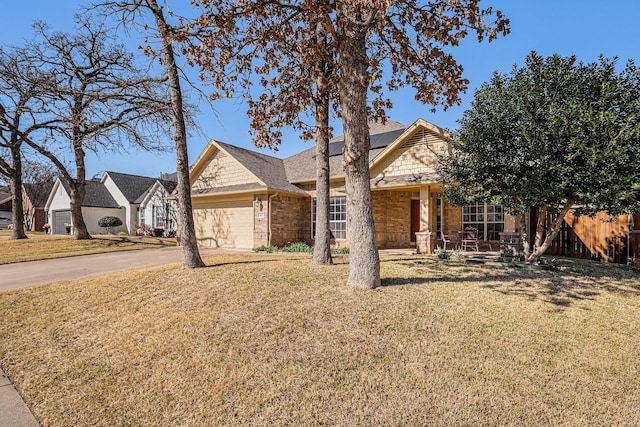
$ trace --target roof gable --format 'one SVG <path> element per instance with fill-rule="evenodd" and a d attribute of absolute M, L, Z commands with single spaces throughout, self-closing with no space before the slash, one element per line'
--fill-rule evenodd
<path fill-rule="evenodd" d="M 195 194 L 206 194 L 238 191 L 241 187 L 244 191 L 263 190 L 270 189 L 305 194 L 302 190 L 290 183 L 287 179 L 283 160 L 267 155 L 218 141 L 212 140 L 195 162 L 190 174 L 191 183 Z"/>
<path fill-rule="evenodd" d="M 120 208 L 120 207 L 101 180 L 91 179 L 86 182 L 85 196 L 82 205 L 84 207 Z M 47 202 L 47 208 L 51 203 L 52 198 L 55 197 L 54 190 L 57 190 L 59 184 L 61 185 L 69 196 L 71 195 L 70 187 L 66 180 L 57 179 L 56 183 L 60 183 L 52 188 L 52 192 Z"/>
<path fill-rule="evenodd" d="M 417 180 L 424 182 L 439 180 L 437 169 L 438 156 L 445 151 L 450 137 L 446 131 L 426 121 L 419 119 L 410 126 L 392 143 L 388 145 L 374 156 L 370 157 L 370 167 L 372 182 L 393 181 L 403 181 L 412 182 Z"/>
<path fill-rule="evenodd" d="M 147 177 L 121 173 L 109 171 L 102 176 L 101 182 L 103 183 L 108 175 L 129 203 L 133 203 L 155 183 L 156 178 Z"/>

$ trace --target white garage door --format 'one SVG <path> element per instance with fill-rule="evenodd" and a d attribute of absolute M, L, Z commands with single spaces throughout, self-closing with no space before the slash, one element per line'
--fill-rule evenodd
<path fill-rule="evenodd" d="M 194 219 L 198 243 L 203 246 L 214 247 L 243 248 L 253 248 L 253 227 L 254 223 L 253 218 L 253 205 L 251 200 L 248 201 L 238 202 L 219 203 L 203 205 L 194 205 Z"/>
<path fill-rule="evenodd" d="M 71 224 L 71 211 L 55 211 L 52 213 L 53 219 L 53 223 L 52 225 L 53 229 L 52 234 L 67 234 L 65 224 Z"/>

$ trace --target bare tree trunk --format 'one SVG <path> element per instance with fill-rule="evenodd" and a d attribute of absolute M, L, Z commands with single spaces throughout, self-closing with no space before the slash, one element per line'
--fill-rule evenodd
<path fill-rule="evenodd" d="M 539 262 L 540 258 L 551 245 L 553 241 L 557 236 L 561 228 L 565 216 L 573 206 L 574 202 L 570 200 L 566 202 L 564 206 L 552 223 L 548 230 L 544 234 L 544 225 L 547 209 L 546 205 L 542 210 L 538 217 L 536 236 L 536 244 L 534 250 L 527 259 L 527 263 L 535 263 Z"/>
<path fill-rule="evenodd" d="M 12 208 L 13 214 L 12 225 L 13 227 L 10 239 L 28 239 L 24 229 L 24 216 L 22 190 L 22 159 L 20 149 L 20 144 L 11 144 L 10 148 L 12 160 L 12 166 L 13 172 L 10 178 L 10 185 L 12 200 Z"/>
<path fill-rule="evenodd" d="M 78 179 L 78 182 L 74 183 L 71 186 L 70 194 L 71 202 L 71 217 L 73 229 L 73 235 L 75 240 L 85 240 L 92 239 L 92 237 L 88 231 L 82 213 L 82 205 L 86 191 L 86 183 L 83 178 L 82 180 Z"/>
<path fill-rule="evenodd" d="M 92 238 L 88 231 L 83 217 L 82 208 L 86 192 L 86 176 L 85 155 L 80 138 L 76 137 L 78 130 L 74 126 L 74 139 L 73 143 L 76 171 L 76 179 L 71 181 L 67 180 L 70 188 L 71 210 L 71 217 L 73 228 L 73 235 L 75 240 L 87 240 Z"/>
<path fill-rule="evenodd" d="M 322 63 L 319 68 L 321 69 L 316 80 L 317 95 L 315 121 L 316 169 L 316 223 L 314 249 L 312 262 L 317 265 L 329 265 L 333 264 L 330 245 L 331 232 L 329 219 L 330 209 L 330 179 L 329 156 L 329 118 L 330 90 L 328 77 L 330 64 Z M 325 36 L 321 30 L 318 37 L 324 39 L 319 42 L 324 42 Z"/>
<path fill-rule="evenodd" d="M 339 67 L 341 79 L 339 93 L 345 142 L 343 151 L 345 166 L 348 223 L 350 246 L 350 259 L 348 285 L 366 289 L 372 289 L 380 286 L 380 263 L 373 214 L 370 184 L 369 158 L 370 140 L 367 113 L 367 94 L 369 82 L 368 73 L 368 61 L 366 53 L 366 32 L 356 23 L 350 21 L 343 27 L 344 33 L 339 35 Z"/>
<path fill-rule="evenodd" d="M 158 5 L 156 0 L 146 0 L 148 6 L 153 14 L 160 36 L 162 44 L 163 62 L 167 71 L 169 83 L 173 117 L 174 137 L 176 151 L 178 203 L 180 208 L 178 213 L 179 217 L 178 226 L 183 255 L 183 268 L 196 268 L 205 266 L 200 256 L 197 244 L 194 221 L 192 212 L 191 187 L 189 176 L 189 167 L 186 130 L 183 108 L 183 101 L 178 70 L 173 51 L 171 29 L 167 23 L 162 10 Z"/>

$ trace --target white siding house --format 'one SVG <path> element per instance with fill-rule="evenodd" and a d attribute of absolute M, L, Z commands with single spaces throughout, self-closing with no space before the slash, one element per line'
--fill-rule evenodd
<path fill-rule="evenodd" d="M 87 180 L 85 200 L 82 205 L 82 211 L 85 224 L 89 233 L 94 234 L 102 233 L 106 230 L 98 226 L 98 220 L 105 216 L 114 216 L 120 218 L 124 224 L 125 218 L 125 209 L 118 204 L 103 185 L 97 180 Z M 65 181 L 57 179 L 54 184 L 51 192 L 45 206 L 50 227 L 50 233 L 55 234 L 67 234 L 71 231 L 67 225 L 71 225 L 70 191 L 68 186 Z M 114 232 L 126 231 L 126 227 L 122 226 L 115 229 Z"/>

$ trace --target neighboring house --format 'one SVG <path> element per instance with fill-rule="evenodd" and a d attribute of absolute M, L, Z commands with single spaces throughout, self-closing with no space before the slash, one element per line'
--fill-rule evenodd
<path fill-rule="evenodd" d="M 116 201 L 107 188 L 99 179 L 91 179 L 86 182 L 86 189 L 85 196 L 82 206 L 82 212 L 85 224 L 89 233 L 96 234 L 106 231 L 98 225 L 99 219 L 105 216 L 114 216 L 120 218 L 125 224 L 126 212 L 125 207 L 121 205 Z M 70 200 L 70 189 L 67 182 L 58 178 L 54 183 L 50 194 L 45 205 L 45 208 L 48 214 L 48 222 L 50 225 L 50 233 L 55 234 L 68 234 L 70 225 L 72 222 L 71 217 Z M 115 232 L 126 231 L 126 227 L 122 226 L 115 229 Z"/>
<path fill-rule="evenodd" d="M 138 221 L 138 211 L 139 205 L 138 198 L 147 192 L 155 183 L 157 179 L 155 178 L 126 174 L 108 171 L 102 176 L 101 181 L 113 197 L 117 203 L 125 209 L 125 218 L 123 218 L 124 227 L 129 234 L 135 234 L 135 225 Z"/>
<path fill-rule="evenodd" d="M 0 187 L 0 216 L 8 218 L 12 218 L 12 199 L 11 192 L 9 187 Z"/>
<path fill-rule="evenodd" d="M 177 185 L 176 180 L 161 179 L 157 179 L 152 186 L 148 188 L 146 192 L 136 199 L 135 203 L 138 204 L 138 216 L 137 223 L 145 225 L 156 230 L 161 230 L 165 236 L 174 236 L 177 229 L 177 205 L 175 200 L 167 199 L 175 189 Z M 166 177 L 171 179 L 172 177 Z"/>
<path fill-rule="evenodd" d="M 23 184 L 23 190 L 22 194 L 23 198 L 24 224 L 25 230 L 36 231 L 43 231 L 43 225 L 48 222 L 47 213 L 45 208 L 47 200 L 50 194 L 54 184 L 53 182 L 45 182 L 47 183 L 29 184 L 30 183 Z"/>
<path fill-rule="evenodd" d="M 82 207 L 84 219 L 89 233 L 95 234 L 106 231 L 97 225 L 99 219 L 105 216 L 115 216 L 121 219 L 124 224 L 113 231 L 131 234 L 136 233 L 136 224 L 140 222 L 150 225 L 155 228 L 164 230 L 165 234 L 175 229 L 175 202 L 161 200 L 176 187 L 168 180 L 161 180 L 154 178 L 108 171 L 99 179 L 88 180 L 85 197 Z M 67 234 L 66 224 L 71 224 L 70 195 L 69 187 L 64 181 L 56 180 L 45 207 L 48 213 L 48 220 L 53 234 Z M 140 206 L 145 213 L 147 208 L 151 210 L 148 222 L 145 214 L 140 212 Z M 159 218 L 164 219 L 163 223 L 157 222 Z"/>
<path fill-rule="evenodd" d="M 206 246 L 247 248 L 301 241 L 312 243 L 315 226 L 316 165 L 315 146 L 284 160 L 212 140 L 197 159 L 191 169 L 192 197 L 197 238 L 200 244 Z M 447 133 L 442 129 L 419 118 L 410 127 L 389 120 L 385 125 L 375 124 L 370 125 L 371 147 L 369 155 L 374 217 L 379 248 L 396 248 L 418 246 L 419 252 L 431 252 L 443 233 L 449 235 L 454 244 L 460 231 L 468 227 L 478 228 L 482 242 L 498 241 L 500 231 L 515 231 L 515 219 L 505 214 L 501 206 L 481 204 L 463 207 L 449 206 L 442 197 L 443 191 L 436 172 L 436 153 L 443 153 L 447 146 Z M 348 245 L 349 220 L 346 210 L 345 176 L 342 165 L 343 137 L 336 137 L 330 143 L 330 171 L 331 181 L 330 224 L 335 244 Z"/>

